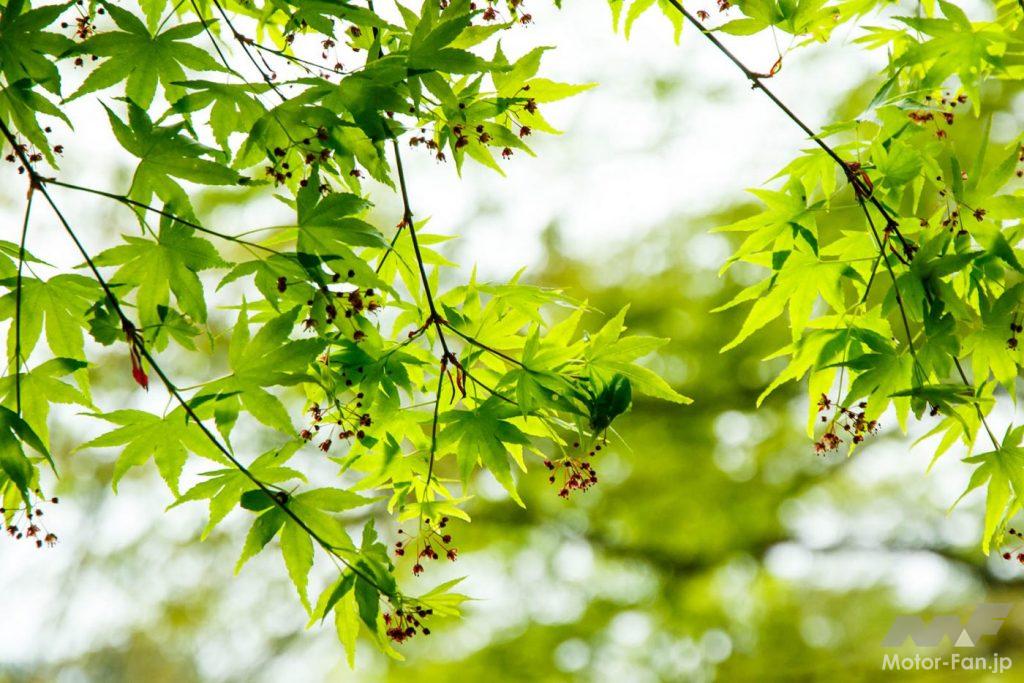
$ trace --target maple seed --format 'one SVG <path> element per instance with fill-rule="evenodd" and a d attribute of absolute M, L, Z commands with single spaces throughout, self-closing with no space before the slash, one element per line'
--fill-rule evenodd
<path fill-rule="evenodd" d="M 143 389 L 148 391 L 148 376 L 143 368 L 142 357 L 142 342 L 135 329 L 131 324 L 126 321 L 124 323 L 124 329 L 129 347 L 129 351 L 131 367 L 131 371 L 133 378 Z"/>

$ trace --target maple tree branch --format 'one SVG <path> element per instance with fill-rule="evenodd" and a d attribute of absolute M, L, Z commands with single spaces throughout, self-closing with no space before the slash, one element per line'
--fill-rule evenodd
<path fill-rule="evenodd" d="M 677 0 L 666 0 L 675 9 L 742 72 L 755 89 L 759 89 L 796 125 L 804 132 L 840 167 L 853 187 L 859 204 L 864 211 L 894 287 L 894 293 L 908 338 L 908 343 L 915 365 L 919 365 L 905 310 L 892 267 L 884 253 L 885 249 L 864 202 L 869 202 L 875 207 L 886 222 L 885 230 L 891 230 L 899 240 L 907 257 L 912 256 L 913 248 L 904 237 L 899 229 L 897 220 L 878 198 L 870 187 L 861 179 L 853 168 L 828 144 L 763 83 L 765 76 L 752 71 L 737 57 L 709 30 Z M 975 403 L 976 410 L 994 446 L 998 449 L 999 443 L 991 429 L 980 406 Z M 954 363 L 965 385 L 973 388 L 957 357 L 951 354 Z M 906 265 L 907 261 L 893 251 L 894 255 Z M 1024 10 L 1024 0 L 1017 1 Z M 930 293 L 926 291 L 926 296 L 931 303 Z"/>
<path fill-rule="evenodd" d="M 14 352 L 16 405 L 17 413 L 20 417 L 22 413 L 22 353 L 21 338 L 22 316 L 23 275 L 26 251 L 26 245 L 34 194 L 34 185 L 30 185 L 27 198 L 19 247 L 16 281 L 15 314 L 15 348 Z"/>
<path fill-rule="evenodd" d="M 47 184 L 108 198 L 126 205 L 142 209 L 172 220 L 200 232 L 248 247 L 261 250 L 276 255 L 285 255 L 284 253 L 267 246 L 208 228 L 163 209 L 132 199 L 128 196 L 66 182 L 55 178 L 44 178 Z"/>
<path fill-rule="evenodd" d="M 218 0 L 211 0 L 245 54 L 257 70 L 264 81 L 283 101 L 287 101 L 288 98 L 281 92 L 270 76 L 263 69 L 248 49 L 248 39 L 236 29 L 231 20 L 221 5 Z"/>
<path fill-rule="evenodd" d="M 374 578 L 355 566 L 340 554 L 339 548 L 330 543 L 311 528 L 271 487 L 264 483 L 233 455 L 207 427 L 156 360 L 140 340 L 135 340 L 134 346 L 155 372 L 167 390 L 181 407 L 188 418 L 192 419 L 210 442 L 233 466 L 269 497 L 269 499 L 330 555 L 336 558 L 357 576 L 372 586 L 382 595 L 392 596 L 385 592 Z M 120 302 L 88 251 L 45 187 L 47 180 L 37 172 L 25 153 L 18 144 L 14 135 L 0 117 L 0 133 L 11 145 L 29 177 L 30 189 L 40 192 L 69 236 L 104 293 L 130 340 L 136 328 L 123 309 Z"/>
<path fill-rule="evenodd" d="M 524 369 L 528 369 L 526 365 L 521 361 L 498 350 L 459 330 L 445 320 L 442 324 L 468 343 L 520 367 Z"/>
<path fill-rule="evenodd" d="M 774 104 L 781 111 L 826 153 L 842 170 L 859 197 L 863 196 L 875 207 L 886 221 L 886 228 L 894 231 L 909 258 L 913 248 L 904 238 L 893 215 L 875 195 L 870 187 L 861 179 L 850 165 L 827 143 L 763 83 L 764 76 L 751 70 L 737 57 L 707 28 L 677 0 L 666 1 L 698 30 L 702 35 L 736 66 L 751 83 L 753 88 L 761 90 Z"/>
<path fill-rule="evenodd" d="M 880 239 L 873 220 L 863 197 L 858 196 L 858 203 L 864 213 L 879 248 L 879 256 L 885 263 L 893 288 L 894 294 L 908 338 L 908 343 L 915 365 L 923 371 L 916 354 L 903 299 L 902 298 L 894 272 L 885 252 L 885 245 Z M 995 448 L 999 449 L 999 443 L 988 423 L 985 415 L 978 403 L 973 403 L 979 418 Z M 973 391 L 974 387 L 968 378 L 956 354 L 950 352 L 949 354 L 964 384 Z M 931 292 L 925 287 L 925 297 L 930 306 L 934 304 Z"/>

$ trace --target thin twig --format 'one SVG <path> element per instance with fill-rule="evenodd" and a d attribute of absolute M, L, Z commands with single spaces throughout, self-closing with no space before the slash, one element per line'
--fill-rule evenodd
<path fill-rule="evenodd" d="M 16 410 L 20 417 L 22 412 L 22 356 L 21 337 L 23 278 L 23 270 L 26 253 L 26 244 L 34 195 L 34 186 L 30 185 L 28 193 L 19 248 L 17 275 L 16 279 L 15 344 L 14 358 L 15 368 Z"/>
<path fill-rule="evenodd" d="M 871 232 L 879 249 L 879 255 L 882 259 L 892 282 L 895 299 L 899 310 L 907 337 L 909 349 L 915 365 L 923 374 L 923 369 L 918 360 L 911 330 L 903 299 L 900 293 L 896 277 L 886 251 L 886 241 L 882 240 L 877 230 L 868 208 L 861 197 L 859 197 L 859 205 L 863 211 Z"/>
<path fill-rule="evenodd" d="M 437 433 L 439 421 L 439 409 L 444 383 L 446 362 L 442 361 L 441 371 L 439 372 L 438 381 L 433 408 L 431 435 L 427 476 L 424 488 L 424 497 L 430 497 L 430 487 L 433 475 L 433 471 L 436 458 L 437 442 Z M 420 519 L 423 515 L 421 508 Z"/>
<path fill-rule="evenodd" d="M 108 198 L 124 204 L 142 209 L 170 219 L 197 231 L 248 247 L 262 250 L 277 255 L 284 255 L 283 253 L 270 247 L 211 229 L 172 213 L 130 198 L 128 196 L 70 183 L 53 178 L 44 178 L 47 184 L 61 187 Z"/>
<path fill-rule="evenodd" d="M 263 69 L 248 49 L 248 39 L 242 34 L 236 30 L 229 17 L 221 5 L 218 0 L 213 0 L 213 4 L 217 9 L 226 24 L 250 61 L 255 67 L 263 79 L 272 90 L 285 102 L 288 98 L 282 94 L 273 80 Z"/>
<path fill-rule="evenodd" d="M 898 223 L 891 213 L 882 203 L 845 160 L 828 144 L 764 84 L 762 76 L 751 70 L 742 62 L 708 29 L 676 0 L 666 0 L 669 4 L 684 16 L 710 42 L 740 70 L 756 90 L 760 89 L 785 115 L 814 141 L 841 168 L 858 195 L 865 197 L 879 212 L 886 221 L 886 228 L 893 230 L 908 256 L 911 252 L 910 246 L 899 230 Z"/>
<path fill-rule="evenodd" d="M 447 328 L 463 339 L 468 343 L 479 348 L 484 351 L 490 353 L 524 369 L 529 369 L 523 362 L 508 355 L 480 341 L 474 337 L 459 330 L 445 320 L 442 324 Z"/>

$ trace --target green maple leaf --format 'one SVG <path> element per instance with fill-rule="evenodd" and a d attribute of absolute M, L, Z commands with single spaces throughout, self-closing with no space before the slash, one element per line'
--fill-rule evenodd
<path fill-rule="evenodd" d="M 0 117 L 9 122 L 29 141 L 43 153 L 50 165 L 57 167 L 57 162 L 49 142 L 47 133 L 37 120 L 37 114 L 44 114 L 62 119 L 70 127 L 72 122 L 59 108 L 43 95 L 33 90 L 34 83 L 28 79 L 22 79 L 0 89 Z"/>
<path fill-rule="evenodd" d="M 235 569 L 237 574 L 247 561 L 260 552 L 280 531 L 282 555 L 287 569 L 305 608 L 310 611 L 307 593 L 308 575 L 313 563 L 313 541 L 308 531 L 298 524 L 280 505 L 268 500 L 263 512 L 257 517 L 249 531 Z M 297 495 L 283 498 L 283 502 L 303 523 L 308 529 L 334 548 L 340 550 L 354 550 L 354 546 L 342 523 L 330 514 L 370 504 L 372 500 L 341 489 L 324 488 L 307 491 Z M 360 559 L 360 565 L 370 559 L 365 557 Z M 265 497 L 265 492 L 258 490 Z"/>
<path fill-rule="evenodd" d="M 643 336 L 621 336 L 625 330 L 624 319 L 629 307 L 625 306 L 614 318 L 610 319 L 594 337 L 585 354 L 585 366 L 593 374 L 610 378 L 616 374 L 621 375 L 628 379 L 635 390 L 653 397 L 669 400 L 678 403 L 690 403 L 692 400 L 680 394 L 670 387 L 667 382 L 651 370 L 636 363 L 637 359 L 644 357 L 664 345 L 669 340 Z"/>
<path fill-rule="evenodd" d="M 26 504 L 30 503 L 29 491 L 36 475 L 34 466 L 24 450 L 24 445 L 28 445 L 43 456 L 54 470 L 54 464 L 50 454 L 45 445 L 28 424 L 13 411 L 0 405 L 0 486 L 4 485 L 6 479 L 16 486 Z"/>
<path fill-rule="evenodd" d="M 159 24 L 168 0 L 139 0 L 139 5 L 146 17 L 146 25 L 151 33 L 157 30 Z"/>
<path fill-rule="evenodd" d="M 981 317 L 980 326 L 963 339 L 964 353 L 970 353 L 975 382 L 984 382 L 992 374 L 996 380 L 1005 386 L 1011 386 L 1017 375 L 1018 364 L 1021 360 L 1021 349 L 1012 350 L 1007 346 L 1011 333 L 1010 324 L 1015 323 L 1023 285 L 1017 285 L 1008 289 L 994 302 L 981 301 Z"/>
<path fill-rule="evenodd" d="M 51 352 L 56 356 L 81 361 L 85 360 L 83 331 L 88 325 L 86 317 L 89 310 L 101 296 L 100 288 L 91 278 L 74 274 L 60 274 L 46 281 L 28 277 L 22 280 L 21 331 L 21 349 L 23 358 L 27 358 L 35 347 L 44 329 Z M 0 319 L 13 319 L 16 314 L 16 291 L 13 287 L 0 301 Z M 8 355 L 13 359 L 16 339 L 16 328 L 12 323 L 8 336 Z M 76 375 L 80 386 L 87 387 L 88 379 L 83 370 Z"/>
<path fill-rule="evenodd" d="M 1024 450 L 1021 446 L 1021 442 L 1024 437 L 1024 427 L 1008 428 L 1001 444 L 997 450 L 965 458 L 964 462 L 977 464 L 965 491 L 956 502 L 963 498 L 967 493 L 987 483 L 985 519 L 983 542 L 983 551 L 987 554 L 992 544 L 997 546 L 1001 543 L 1007 520 L 1020 508 L 1024 491 Z"/>
<path fill-rule="evenodd" d="M 337 533 L 337 524 L 327 513 L 336 513 L 370 504 L 372 500 L 346 490 L 333 488 L 322 488 L 301 493 L 290 499 L 289 505 L 314 531 L 326 527 Z M 308 597 L 308 576 L 313 565 L 313 542 L 309 534 L 293 520 L 289 519 L 281 532 L 280 543 L 282 555 L 289 575 L 307 613 L 312 613 Z"/>
<path fill-rule="evenodd" d="M 367 210 L 372 204 L 354 193 L 334 192 L 324 195 L 319 190 L 319 172 L 315 167 L 305 187 L 300 188 L 296 196 L 296 210 L 299 233 L 300 252 L 317 253 L 321 259 L 352 257 L 352 252 L 346 249 L 340 254 L 331 254 L 330 246 L 339 243 L 353 246 L 388 247 L 388 242 L 374 226 L 354 216 Z"/>
<path fill-rule="evenodd" d="M 499 70 L 509 68 L 502 65 L 495 65 L 467 50 L 450 46 L 470 25 L 472 14 L 468 0 L 459 0 L 448 5 L 440 21 L 436 21 L 435 12 L 425 10 L 412 35 L 407 56 L 409 69 L 413 73 L 428 71 L 436 71 L 454 74 L 470 74 L 495 68 Z"/>
<path fill-rule="evenodd" d="M 846 401 L 848 403 L 867 396 L 867 406 L 864 413 L 868 420 L 876 419 L 882 415 L 892 401 L 895 405 L 900 424 L 904 424 L 910 408 L 910 399 L 906 392 L 915 387 L 913 358 L 907 353 L 898 353 L 894 351 L 889 353 L 870 353 L 864 354 L 846 363 L 847 367 L 861 372 L 852 383 Z"/>
<path fill-rule="evenodd" d="M 241 503 L 245 507 L 245 497 L 253 485 L 251 479 L 238 469 L 233 467 L 203 473 L 207 478 L 194 486 L 180 496 L 170 507 L 175 507 L 183 503 L 208 499 L 210 516 L 208 522 L 201 535 L 204 540 L 229 512 Z M 295 441 L 262 454 L 247 467 L 251 474 L 265 484 L 272 485 L 294 479 L 305 481 L 305 474 L 285 465 L 302 443 Z M 262 509 L 274 504 L 271 500 L 266 500 L 266 505 Z"/>
<path fill-rule="evenodd" d="M 297 384 L 308 379 L 308 367 L 327 343 L 320 339 L 289 340 L 290 335 L 295 326 L 299 308 L 294 308 L 268 321 L 254 337 L 250 335 L 248 313 L 243 305 L 233 331 L 228 354 L 232 375 L 207 383 L 197 400 L 215 399 L 218 411 L 217 424 L 223 434 L 229 434 L 242 407 L 260 422 L 288 434 L 294 434 L 294 427 L 288 412 L 278 398 L 263 387 Z"/>
<path fill-rule="evenodd" d="M 37 84 L 56 94 L 60 92 L 60 75 L 53 57 L 62 54 L 75 44 L 67 37 L 44 30 L 54 24 L 56 20 L 72 3 L 49 5 L 23 12 L 26 5 L 25 0 L 9 0 L 0 13 L 0 71 L 9 85 L 24 79 Z"/>
<path fill-rule="evenodd" d="M 171 292 L 183 313 L 202 323 L 206 321 L 207 310 L 202 283 L 196 273 L 204 270 L 228 265 L 210 242 L 194 235 L 194 230 L 169 219 L 163 219 L 156 239 L 125 236 L 126 244 L 109 249 L 94 257 L 95 264 L 102 266 L 121 266 L 110 279 L 111 284 L 120 285 L 120 295 L 137 289 L 136 303 L 143 326 L 160 324 L 167 316 L 160 313 L 168 305 Z"/>
<path fill-rule="evenodd" d="M 571 393 L 571 384 L 558 374 L 558 370 L 574 357 L 581 344 L 569 344 L 569 338 L 557 335 L 558 327 L 552 329 L 542 340 L 538 326 L 527 339 L 522 351 L 521 360 L 523 367 L 515 367 L 503 377 L 502 383 L 510 382 L 516 386 L 516 399 L 523 415 L 541 408 L 548 408 L 578 413 L 581 409 L 566 396 Z M 574 331 L 580 316 L 575 313 L 568 321 Z"/>
<path fill-rule="evenodd" d="M 226 153 L 230 150 L 229 137 L 232 132 L 249 132 L 266 112 L 265 108 L 255 95 L 268 91 L 270 86 L 264 83 L 254 84 L 228 84 L 202 80 L 191 80 L 180 83 L 183 87 L 189 88 L 191 92 L 175 101 L 171 107 L 174 111 L 186 114 L 202 110 L 211 105 L 209 120 L 210 129 L 217 142 Z"/>
<path fill-rule="evenodd" d="M 375 227 L 354 215 L 369 209 L 370 203 L 358 195 L 341 192 L 322 195 L 318 189 L 319 173 L 315 168 L 306 186 L 300 189 L 296 196 L 297 232 L 296 248 L 299 263 L 308 269 L 314 278 L 319 277 L 319 264 L 324 263 L 351 282 L 357 282 L 361 287 L 374 288 L 396 294 L 393 288 L 375 272 L 365 259 L 358 257 L 351 247 L 360 246 L 387 248 L 389 243 Z"/>
<path fill-rule="evenodd" d="M 440 417 L 447 425 L 438 439 L 441 444 L 458 443 L 457 456 L 459 469 L 463 482 L 467 482 L 478 463 L 482 463 L 520 506 L 526 507 L 518 494 L 511 472 L 511 464 L 507 445 L 524 446 L 529 444 L 529 439 L 522 431 L 506 419 L 519 414 L 517 406 L 501 403 L 492 397 L 471 410 L 451 410 Z"/>
<path fill-rule="evenodd" d="M 73 53 L 83 53 L 107 58 L 85 80 L 68 100 L 124 82 L 126 83 L 126 97 L 147 109 L 153 101 L 158 81 L 162 83 L 168 100 L 173 100 L 185 92 L 179 82 L 186 80 L 185 68 L 197 71 L 226 71 L 208 52 L 186 42 L 204 31 L 201 21 L 175 26 L 157 35 L 152 35 L 147 27 L 138 17 L 115 5 L 104 2 L 104 6 L 121 31 L 106 32 L 92 36 L 74 49 Z"/>
<path fill-rule="evenodd" d="M 65 36 L 44 30 L 52 25 L 71 3 L 49 5 L 24 11 L 27 3 L 22 0 L 10 0 L 0 11 L 0 72 L 5 82 L 0 90 L 0 117 L 9 122 L 37 148 L 43 153 L 50 165 L 57 165 L 45 131 L 36 118 L 38 113 L 61 118 L 71 127 L 70 120 L 48 98 L 33 89 L 37 85 L 59 96 L 61 81 L 55 58 L 75 45 Z"/>
<path fill-rule="evenodd" d="M 394 123 L 385 115 L 384 111 L 404 111 L 408 106 L 405 81 L 407 77 L 405 60 L 400 55 L 388 55 L 369 64 L 362 70 L 343 79 L 331 95 L 324 99 L 324 105 L 343 109 L 351 115 L 356 125 L 374 142 L 396 136 L 393 130 Z"/>
<path fill-rule="evenodd" d="M 191 206 L 186 193 L 173 177 L 205 185 L 234 185 L 240 182 L 238 174 L 221 163 L 201 157 L 216 155 L 217 151 L 195 141 L 180 133 L 185 123 L 168 126 L 155 126 L 146 112 L 134 102 L 128 101 L 128 125 L 105 106 L 112 129 L 119 143 L 129 152 L 141 160 L 133 176 L 129 197 L 147 205 L 154 194 L 166 203 L 178 207 L 176 214 L 192 217 Z"/>
<path fill-rule="evenodd" d="M 52 403 L 80 405 L 91 408 L 91 402 L 86 394 L 77 388 L 58 379 L 86 368 L 87 364 L 81 361 L 60 357 L 50 359 L 21 375 L 21 408 L 23 417 L 44 444 L 49 444 L 47 420 Z M 16 405 L 16 380 L 12 374 L 0 380 L 0 395 L 4 396 L 5 404 Z"/>
<path fill-rule="evenodd" d="M 194 421 L 186 419 L 186 412 L 179 407 L 163 417 L 142 411 L 130 409 L 114 411 L 93 416 L 119 426 L 113 430 L 84 444 L 78 448 L 122 447 L 121 453 L 114 466 L 112 482 L 115 491 L 120 480 L 129 469 L 143 465 L 151 459 L 155 461 L 160 474 L 174 495 L 178 494 L 178 481 L 189 451 L 223 465 L 230 464 Z"/>

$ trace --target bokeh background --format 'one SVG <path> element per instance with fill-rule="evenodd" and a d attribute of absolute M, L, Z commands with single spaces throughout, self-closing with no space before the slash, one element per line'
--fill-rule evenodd
<path fill-rule="evenodd" d="M 45 517 L 62 542 L 46 552 L 11 542 L 0 542 L 0 681 L 544 681 L 861 680 L 882 677 L 880 642 L 897 614 L 968 613 L 977 602 L 1022 600 L 1024 568 L 980 554 L 981 497 L 973 493 L 948 515 L 970 472 L 953 449 L 926 474 L 934 443 L 913 444 L 930 426 L 924 422 L 903 436 L 885 419 L 883 432 L 851 457 L 814 455 L 805 428 L 808 401 L 801 386 L 787 385 L 756 410 L 755 399 L 781 365 L 763 360 L 789 339 L 784 326 L 769 327 L 733 352 L 718 353 L 739 326 L 743 312 L 709 313 L 758 275 L 741 267 L 717 274 L 732 248 L 728 238 L 709 231 L 752 210 L 743 188 L 761 185 L 808 142 L 692 30 L 676 46 L 667 22 L 653 13 L 636 24 L 629 42 L 613 32 L 605 2 L 567 1 L 562 11 L 532 0 L 535 24 L 504 44 L 511 55 L 541 43 L 559 46 L 545 57 L 547 75 L 558 80 L 597 83 L 597 88 L 545 112 L 566 134 L 536 142 L 537 159 L 516 155 L 505 178 L 468 165 L 463 176 L 423 155 L 409 159 L 413 206 L 433 231 L 462 237 L 447 244 L 452 259 L 480 270 L 480 278 L 507 278 L 525 265 L 530 281 L 561 288 L 608 314 L 629 303 L 632 329 L 672 339 L 650 365 L 696 402 L 685 407 L 640 399 L 618 427 L 625 441 L 600 458 L 601 485 L 567 502 L 559 499 L 538 470 L 519 482 L 529 509 L 518 509 L 491 480 L 481 479 L 469 508 L 475 523 L 458 527 L 460 560 L 428 571 L 423 586 L 466 574 L 467 615 L 401 647 L 405 662 L 390 661 L 363 642 L 352 672 L 330 627 L 307 630 L 278 553 L 264 552 L 234 578 L 231 571 L 245 531 L 240 514 L 201 544 L 202 505 L 163 510 L 173 500 L 152 469 L 133 471 L 114 496 L 109 485 L 114 452 L 72 450 L 103 426 L 71 411 L 57 412 L 51 430 L 63 479 L 54 485 L 61 500 Z M 832 44 L 789 54 L 772 86 L 814 125 L 857 111 L 873 93 L 871 75 L 882 63 L 837 34 Z M 76 103 L 62 174 L 72 181 L 124 190 L 130 168 L 92 103 Z M 233 193 L 196 195 L 197 209 L 219 228 L 238 231 L 274 223 L 275 203 Z M 57 197 L 96 249 L 133 227 L 131 213 L 61 191 Z M 127 388 L 117 351 L 93 375 L 98 406 L 110 409 L 128 404 L 162 410 L 165 396 Z M 1024 609 L 1015 609 L 997 637 L 984 639 L 971 654 L 1010 654 L 1024 672 Z M 995 115 L 992 136 L 1006 138 L 1021 129 L 1024 101 L 1016 91 L 996 89 L 985 94 Z M 49 216 L 37 210 L 30 249 L 55 264 L 78 265 Z M 0 218 L 6 240 L 19 229 L 23 185 L 6 169 L 0 177 Z M 778 55 L 772 38 L 731 40 L 754 69 L 766 71 Z M 171 365 L 175 375 L 202 380 L 209 370 L 184 359 Z M 380 191 L 378 211 L 385 226 L 400 213 L 388 194 Z"/>

